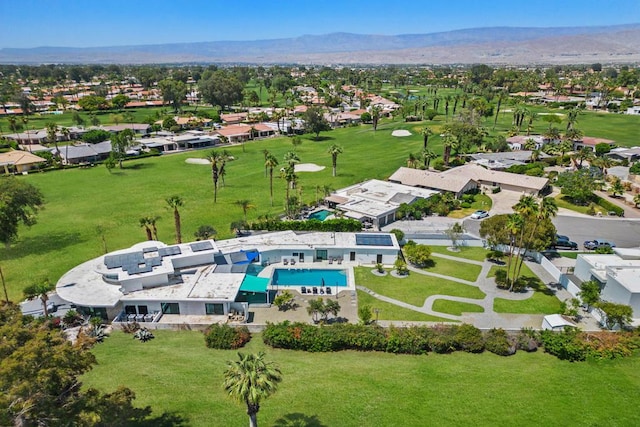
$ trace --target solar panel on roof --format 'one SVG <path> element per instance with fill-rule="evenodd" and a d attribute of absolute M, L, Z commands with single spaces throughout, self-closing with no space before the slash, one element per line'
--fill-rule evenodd
<path fill-rule="evenodd" d="M 154 252 L 158 250 L 156 247 L 146 247 L 148 248 L 143 248 L 143 253 L 147 253 Z"/>
<path fill-rule="evenodd" d="M 372 234 L 356 234 L 356 245 L 365 246 L 393 246 L 393 242 L 390 235 Z"/>
<path fill-rule="evenodd" d="M 180 247 L 176 246 L 170 246 L 168 247 L 161 248 L 157 251 L 161 257 L 177 255 L 181 254 L 181 250 Z"/>
<path fill-rule="evenodd" d="M 203 242 L 198 242 L 190 244 L 190 246 L 193 252 L 198 252 L 208 250 L 212 250 L 213 248 L 211 242 L 207 241 L 201 241 Z"/>

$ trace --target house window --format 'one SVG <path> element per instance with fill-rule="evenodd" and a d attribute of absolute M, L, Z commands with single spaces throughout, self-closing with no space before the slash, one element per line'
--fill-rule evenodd
<path fill-rule="evenodd" d="M 205 310 L 207 315 L 224 315 L 224 305 L 220 303 L 206 303 L 205 306 Z"/>
<path fill-rule="evenodd" d="M 136 308 L 137 307 L 128 305 L 126 306 L 125 307 L 125 313 L 128 314 L 137 314 L 136 312 Z"/>
<path fill-rule="evenodd" d="M 383 255 L 381 254 L 377 254 L 376 257 L 376 263 L 380 263 L 379 264 L 383 262 Z"/>
<path fill-rule="evenodd" d="M 351 251 L 350 254 L 350 261 L 355 261 L 356 259 L 356 253 L 355 251 Z"/>
<path fill-rule="evenodd" d="M 316 259 L 320 260 L 324 260 L 328 259 L 328 255 L 327 250 L 316 250 Z"/>
<path fill-rule="evenodd" d="M 145 305 L 138 305 L 137 307 L 138 311 L 138 315 L 139 314 L 145 315 L 148 314 L 148 307 Z"/>
<path fill-rule="evenodd" d="M 163 314 L 180 314 L 179 305 L 178 303 L 161 303 L 161 309 Z"/>

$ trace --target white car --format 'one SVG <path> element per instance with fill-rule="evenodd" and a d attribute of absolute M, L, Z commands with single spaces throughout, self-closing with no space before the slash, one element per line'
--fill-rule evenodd
<path fill-rule="evenodd" d="M 472 219 L 480 219 L 485 218 L 489 216 L 489 214 L 487 211 L 483 210 L 477 210 L 479 211 L 475 211 L 470 217 Z"/>

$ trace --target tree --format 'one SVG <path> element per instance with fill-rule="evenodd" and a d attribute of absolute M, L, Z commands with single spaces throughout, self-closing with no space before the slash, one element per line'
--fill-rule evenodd
<path fill-rule="evenodd" d="M 49 141 L 49 143 L 54 144 L 56 151 L 55 157 L 59 158 L 60 154 L 57 137 L 58 129 L 58 127 L 56 123 L 52 122 L 47 122 L 46 124 L 47 138 Z"/>
<path fill-rule="evenodd" d="M 621 330 L 632 321 L 633 311 L 629 305 L 621 304 L 605 301 L 600 301 L 594 305 L 601 310 L 605 315 L 604 321 L 607 329 L 612 330 L 618 324 Z"/>
<path fill-rule="evenodd" d="M 578 294 L 584 304 L 586 304 L 588 308 L 595 305 L 600 299 L 601 288 L 599 283 L 595 280 L 590 280 L 582 283 L 580 287 L 581 290 Z"/>
<path fill-rule="evenodd" d="M 428 169 L 430 165 L 431 160 L 435 159 L 438 157 L 436 153 L 431 150 L 427 149 L 423 149 L 420 153 L 420 157 L 422 158 L 424 167 L 426 169 Z"/>
<path fill-rule="evenodd" d="M 217 232 L 212 226 L 208 225 L 201 225 L 194 234 L 194 236 L 198 241 L 211 239 L 216 236 Z"/>
<path fill-rule="evenodd" d="M 250 419 L 250 427 L 257 427 L 257 414 L 260 408 L 261 401 L 267 398 L 276 392 L 279 384 L 282 380 L 282 375 L 280 370 L 274 365 L 264 359 L 265 354 L 261 352 L 257 354 L 248 354 L 238 353 L 239 361 L 229 361 L 224 374 L 224 380 L 223 387 L 232 399 L 245 403 L 247 406 L 247 413 Z"/>
<path fill-rule="evenodd" d="M 422 130 L 423 142 L 423 150 L 426 150 L 427 148 L 428 140 L 429 136 L 433 135 L 433 131 L 431 128 L 427 127 L 426 127 Z"/>
<path fill-rule="evenodd" d="M 410 240 L 404 247 L 404 251 L 409 262 L 419 267 L 423 267 L 427 265 L 430 261 L 431 252 L 430 248 L 426 245 L 418 244 Z"/>
<path fill-rule="evenodd" d="M 287 184 L 286 193 L 286 200 L 289 200 L 289 190 L 295 187 L 295 183 L 297 179 L 295 172 L 295 164 L 299 163 L 300 159 L 296 153 L 292 151 L 285 153 L 284 160 L 286 165 L 282 171 L 282 177 L 286 180 Z"/>
<path fill-rule="evenodd" d="M 122 110 L 130 100 L 131 99 L 127 96 L 123 94 L 119 94 L 117 95 L 111 99 L 111 104 L 114 108 L 118 110 Z"/>
<path fill-rule="evenodd" d="M 638 194 L 636 194 L 633 199 L 633 202 L 636 208 L 640 205 L 640 193 Z"/>
<path fill-rule="evenodd" d="M 167 204 L 173 211 L 174 216 L 175 236 L 176 243 L 182 243 L 181 234 L 181 220 L 179 210 L 179 208 L 183 206 L 184 202 L 182 198 L 176 194 L 165 199 Z"/>
<path fill-rule="evenodd" d="M 28 227 L 36 223 L 36 216 L 39 210 L 44 204 L 43 196 L 39 189 L 25 181 L 19 180 L 14 177 L 2 177 L 0 180 L 0 242 L 4 243 L 6 248 L 9 248 L 11 243 L 17 238 L 19 226 L 21 224 Z"/>
<path fill-rule="evenodd" d="M 285 290 L 276 296 L 273 301 L 274 305 L 278 307 L 279 311 L 286 311 L 291 308 L 294 301 L 294 296 L 289 290 Z"/>
<path fill-rule="evenodd" d="M 178 112 L 181 107 L 182 102 L 185 98 L 187 92 L 187 88 L 184 82 L 171 79 L 165 79 L 158 82 L 158 87 L 162 94 L 163 102 L 172 105 L 174 112 Z"/>
<path fill-rule="evenodd" d="M 209 74 L 205 73 L 198 84 L 202 99 L 206 102 L 214 106 L 218 106 L 224 110 L 228 106 L 238 102 L 242 100 L 243 96 L 244 85 L 232 74 L 224 70 L 218 70 Z"/>
<path fill-rule="evenodd" d="M 88 95 L 83 97 L 78 101 L 78 105 L 84 110 L 93 113 L 98 110 L 104 110 L 108 109 L 108 103 L 104 97 L 96 95 Z"/>
<path fill-rule="evenodd" d="M 582 169 L 575 171 L 562 173 L 558 175 L 557 185 L 561 186 L 561 193 L 570 198 L 575 204 L 582 205 L 586 205 L 591 200 L 594 190 L 598 189 L 598 184 L 594 175 L 590 169 Z"/>
<path fill-rule="evenodd" d="M 443 158 L 444 162 L 448 167 L 452 149 L 457 146 L 458 140 L 456 136 L 449 132 L 446 132 L 442 140 L 444 149 Z"/>
<path fill-rule="evenodd" d="M 343 151 L 342 147 L 336 144 L 333 144 L 329 147 L 328 152 L 332 157 L 332 176 L 335 177 L 336 175 L 337 160 L 339 153 L 340 155 Z"/>
<path fill-rule="evenodd" d="M 371 119 L 374 132 L 377 130 L 378 125 L 379 121 L 382 111 L 382 107 L 379 105 L 373 105 L 370 110 Z"/>
<path fill-rule="evenodd" d="M 614 180 L 611 185 L 610 190 L 613 196 L 616 197 L 620 195 L 624 194 L 625 190 L 624 186 L 621 181 L 620 178 L 616 177 L 615 176 Z"/>
<path fill-rule="evenodd" d="M 131 145 L 135 135 L 132 129 L 125 129 L 111 137 L 112 151 L 119 164 L 119 168 L 123 170 L 123 161 L 127 154 L 127 151 Z"/>
<path fill-rule="evenodd" d="M 254 209 L 255 205 L 252 204 L 251 200 L 245 199 L 241 199 L 243 200 L 236 200 L 234 203 L 235 205 L 240 206 L 243 211 L 244 217 L 244 221 L 247 222 L 247 211 L 250 209 Z"/>
<path fill-rule="evenodd" d="M 149 218 L 147 217 L 143 217 L 139 219 L 139 226 L 144 228 L 146 233 L 147 239 L 148 240 L 153 240 L 152 232 L 150 227 Z"/>
<path fill-rule="evenodd" d="M 324 116 L 321 108 L 317 107 L 309 107 L 304 115 L 305 129 L 309 132 L 315 134 L 315 139 L 318 140 L 320 132 L 330 130 L 331 128 Z"/>
<path fill-rule="evenodd" d="M 358 310 L 359 323 L 363 325 L 367 325 L 371 323 L 373 315 L 373 311 L 371 306 L 369 305 L 359 305 Z"/>
<path fill-rule="evenodd" d="M 452 248 L 456 251 L 458 248 L 458 242 L 461 237 L 465 231 L 464 226 L 458 222 L 456 222 L 446 229 L 445 233 L 452 243 Z"/>
<path fill-rule="evenodd" d="M 276 157 L 271 153 L 267 153 L 265 156 L 265 168 L 268 169 L 269 174 L 270 186 L 270 196 L 271 206 L 273 206 L 273 174 L 274 168 L 278 166 L 279 163 Z"/>
<path fill-rule="evenodd" d="M 214 203 L 218 202 L 217 201 L 217 193 L 219 180 L 224 177 L 226 162 L 229 158 L 228 152 L 224 151 L 219 151 L 213 150 L 209 152 L 206 158 L 210 162 L 211 166 L 212 173 L 212 177 L 214 189 Z"/>
<path fill-rule="evenodd" d="M 40 299 L 42 303 L 44 316 L 48 317 L 49 314 L 48 311 L 47 303 L 49 299 L 48 293 L 55 290 L 55 284 L 50 283 L 48 279 L 43 280 L 45 281 L 30 285 L 23 290 L 24 296 L 26 299 L 31 300 L 36 298 Z"/>

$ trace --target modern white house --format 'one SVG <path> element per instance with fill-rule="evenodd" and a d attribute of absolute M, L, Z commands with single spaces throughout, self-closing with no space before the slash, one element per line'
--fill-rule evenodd
<path fill-rule="evenodd" d="M 601 299 L 608 301 L 631 306 L 633 310 L 633 324 L 640 323 L 640 248 L 614 248 L 614 254 L 580 254 L 577 259 L 574 274 L 580 281 L 597 280 L 601 285 Z"/>
<path fill-rule="evenodd" d="M 106 320 L 178 323 L 213 323 L 220 321 L 233 312 L 243 313 L 246 320 L 248 306 L 255 303 L 264 304 L 270 302 L 279 287 L 273 279 L 276 273 L 288 270 L 299 272 L 299 282 L 287 283 L 292 289 L 300 290 L 309 274 L 317 280 L 313 287 L 332 287 L 335 283 L 325 283 L 321 272 L 334 269 L 343 271 L 347 279 L 341 286 L 345 289 L 355 290 L 351 268 L 356 265 L 393 264 L 397 258 L 400 248 L 394 234 L 384 233 L 342 233 L 281 231 L 218 241 L 208 240 L 171 245 L 156 241 L 145 241 L 126 249 L 117 251 L 95 258 L 77 266 L 61 277 L 56 286 L 58 296 L 73 305 L 81 314 L 99 316 Z"/>

